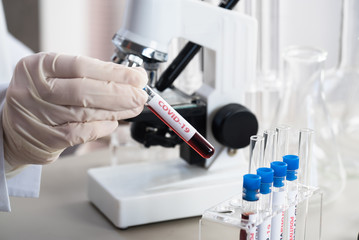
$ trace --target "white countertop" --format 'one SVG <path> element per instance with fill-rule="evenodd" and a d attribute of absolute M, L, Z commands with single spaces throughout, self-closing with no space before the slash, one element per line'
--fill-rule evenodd
<path fill-rule="evenodd" d="M 0 213 L 0 240 L 19 240 L 24 239 L 31 240 L 84 239 L 88 240 L 95 239 L 117 240 L 146 239 L 165 239 L 198 240 L 198 229 L 200 217 L 158 223 L 134 227 L 124 230 L 119 230 L 99 211 L 88 200 L 86 192 L 86 181 L 87 169 L 95 167 L 105 166 L 109 164 L 110 154 L 108 150 L 100 150 L 87 155 L 64 157 L 52 164 L 43 167 L 43 171 L 40 198 L 36 199 L 11 198 L 12 213 Z M 359 178 L 354 180 L 349 180 L 343 196 L 334 203 L 323 208 L 322 240 L 337 240 L 356 239 L 359 231 Z"/>

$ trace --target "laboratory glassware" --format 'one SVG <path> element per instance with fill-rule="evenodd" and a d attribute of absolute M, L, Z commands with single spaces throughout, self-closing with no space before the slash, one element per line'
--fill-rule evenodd
<path fill-rule="evenodd" d="M 263 132 L 264 141 L 264 167 L 269 167 L 271 162 L 275 161 L 277 146 L 277 137 L 278 135 L 276 129 L 268 129 Z"/>
<path fill-rule="evenodd" d="M 247 93 L 247 100 L 250 107 L 256 114 L 260 124 L 261 129 L 266 129 L 270 127 L 275 113 L 274 109 L 275 109 L 279 102 L 279 95 L 281 87 L 280 77 L 279 79 L 280 67 L 280 0 L 259 0 L 255 1 L 245 1 L 245 13 L 257 19 L 258 25 L 257 59 L 256 80 L 249 83 L 249 90 Z"/>
<path fill-rule="evenodd" d="M 156 93 L 147 85 L 144 90 L 147 92 L 148 96 L 147 107 L 170 128 L 190 146 L 199 154 L 204 158 L 210 158 L 214 153 L 214 148 L 194 127 L 189 123 L 175 110 L 161 97 Z"/>
<path fill-rule="evenodd" d="M 300 165 L 298 173 L 298 182 L 304 185 L 312 186 L 315 181 L 316 183 L 316 180 L 310 178 L 315 176 L 312 173 L 312 158 L 314 135 L 314 131 L 308 128 L 304 128 L 299 130 L 299 135 L 298 154 L 300 159 L 299 164 Z"/>
<path fill-rule="evenodd" d="M 146 84 L 144 91 L 148 94 L 147 107 L 159 118 L 169 127 L 191 147 L 200 155 L 204 158 L 210 158 L 214 153 L 214 148 L 193 126 L 188 122 L 175 110 L 160 96 L 155 92 Z M 143 61 L 140 57 L 130 54 L 126 59 L 123 64 L 130 67 L 136 67 L 141 65 Z"/>
<path fill-rule="evenodd" d="M 254 135 L 250 137 L 250 143 L 249 162 L 249 169 L 248 173 L 253 174 L 255 174 L 257 169 L 261 167 L 264 167 L 264 141 L 264 137 L 260 135 Z"/>
<path fill-rule="evenodd" d="M 322 190 L 324 194 L 323 199 L 325 203 L 332 201 L 341 193 L 345 185 L 346 175 L 342 163 L 331 120 L 326 106 L 324 100 L 322 85 L 324 64 L 327 56 L 326 52 L 312 47 L 292 46 L 285 50 L 284 55 L 283 78 L 285 82 L 285 87 L 276 118 L 276 124 L 286 124 L 294 129 L 309 128 L 315 130 L 314 140 L 312 166 L 315 170 L 316 177 L 318 181 L 314 186 L 319 186 Z M 297 135 L 294 141 L 298 142 Z M 289 141 L 293 142 L 293 138 Z"/>
<path fill-rule="evenodd" d="M 335 133 L 339 144 L 344 165 L 349 177 L 359 177 L 359 154 L 357 150 L 357 144 L 359 141 L 359 99 L 358 95 L 359 89 L 359 1 L 355 0 L 343 0 L 341 34 L 340 60 L 337 68 L 333 71 L 329 71 L 324 82 L 325 95 L 328 108 L 333 120 Z"/>
<path fill-rule="evenodd" d="M 283 156 L 288 154 L 289 149 L 289 143 L 290 139 L 289 139 L 291 128 L 290 126 L 283 124 L 282 124 L 276 127 L 277 136 L 277 140 L 276 147 L 277 148 L 276 152 L 276 156 L 275 161 L 282 161 Z"/>

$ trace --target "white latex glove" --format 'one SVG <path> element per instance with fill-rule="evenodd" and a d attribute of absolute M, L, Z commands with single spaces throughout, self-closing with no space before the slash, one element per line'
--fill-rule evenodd
<path fill-rule="evenodd" d="M 94 140 L 107 135 L 114 131 L 118 125 L 117 120 L 134 117 L 141 112 L 147 99 L 147 94 L 142 89 L 147 82 L 147 74 L 142 68 L 131 68 L 82 56 L 74 56 L 51 53 L 40 53 L 23 58 L 17 65 L 7 92 L 2 117 L 4 133 L 4 153 L 5 159 L 12 167 L 16 168 L 25 164 L 45 164 L 56 160 L 62 151 L 67 147 Z"/>

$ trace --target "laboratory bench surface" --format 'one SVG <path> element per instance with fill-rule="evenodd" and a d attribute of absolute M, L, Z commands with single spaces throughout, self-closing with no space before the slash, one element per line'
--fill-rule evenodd
<path fill-rule="evenodd" d="M 134 227 L 123 230 L 116 228 L 87 198 L 86 188 L 87 170 L 91 168 L 104 166 L 109 164 L 110 154 L 109 150 L 99 150 L 86 155 L 62 157 L 54 163 L 43 167 L 40 197 L 39 199 L 11 198 L 12 213 L 0 213 L 0 240 L 42 240 L 85 239 L 126 240 L 145 239 L 198 240 L 199 221 L 200 217 L 196 217 L 157 223 Z M 322 240 L 356 240 L 359 230 L 359 179 L 349 180 L 344 193 L 337 201 L 323 208 Z"/>

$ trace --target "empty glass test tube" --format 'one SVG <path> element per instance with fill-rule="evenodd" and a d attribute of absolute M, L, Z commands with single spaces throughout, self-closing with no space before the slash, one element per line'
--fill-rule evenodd
<path fill-rule="evenodd" d="M 262 167 L 270 167 L 270 163 L 276 160 L 275 157 L 276 157 L 277 141 L 277 134 L 278 136 L 276 129 L 268 129 L 263 132 L 264 141 L 264 166 Z"/>
<path fill-rule="evenodd" d="M 210 158 L 214 153 L 214 148 L 194 127 L 189 123 L 175 110 L 161 97 L 156 93 L 148 86 L 143 89 L 148 93 L 147 107 L 159 118 L 169 127 L 180 137 L 199 154 L 204 158 Z"/>
<path fill-rule="evenodd" d="M 299 183 L 309 186 L 316 186 L 317 184 L 317 180 L 313 178 L 315 177 L 312 173 L 312 163 L 313 165 L 312 159 L 314 139 L 314 130 L 307 128 L 302 128 L 304 129 L 300 129 L 299 136 L 299 140 L 298 153 L 300 161 L 299 163 L 300 165 L 298 173 L 298 179 Z"/>
<path fill-rule="evenodd" d="M 282 161 L 283 156 L 288 154 L 289 140 L 289 133 L 291 129 L 290 126 L 285 125 L 281 125 L 276 127 L 277 135 L 277 142 L 276 153 L 277 155 L 275 160 L 278 161 Z"/>
<path fill-rule="evenodd" d="M 260 135 L 254 135 L 250 137 L 250 149 L 249 158 L 250 156 L 249 163 L 249 171 L 247 171 L 251 174 L 255 174 L 257 169 L 257 168 L 265 166 L 264 165 L 263 161 L 264 143 L 264 137 Z"/>

